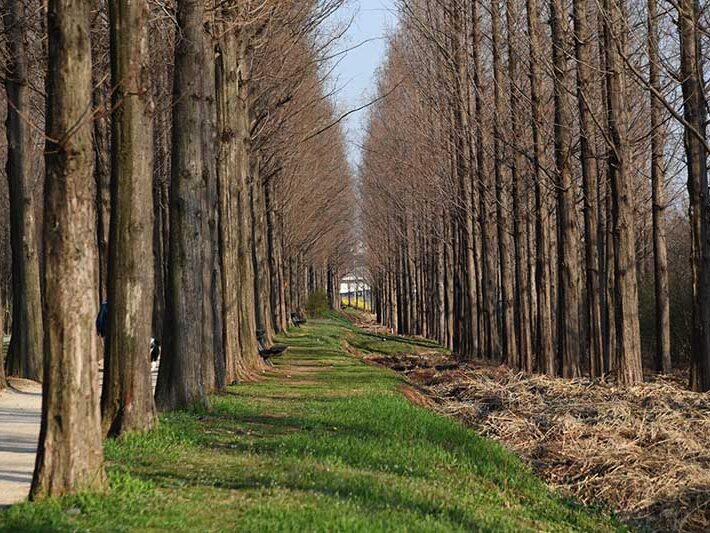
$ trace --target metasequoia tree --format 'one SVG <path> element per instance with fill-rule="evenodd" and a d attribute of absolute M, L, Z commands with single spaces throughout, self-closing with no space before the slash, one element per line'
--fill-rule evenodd
<path fill-rule="evenodd" d="M 216 101 L 218 144 L 216 153 L 219 206 L 219 235 L 222 298 L 223 346 L 225 361 L 225 382 L 231 383 L 244 374 L 244 369 L 240 367 L 238 355 L 240 343 L 239 331 L 239 276 L 237 250 L 240 223 L 238 199 L 239 195 L 238 180 L 236 176 L 239 166 L 239 145 L 243 140 L 245 133 L 241 129 L 243 122 L 240 117 L 242 103 L 239 97 L 240 78 L 238 74 L 239 58 L 244 52 L 246 40 L 240 38 L 234 29 L 235 17 L 234 11 L 224 7 L 218 16 L 216 51 Z"/>
<path fill-rule="evenodd" d="M 487 130 L 483 115 L 486 99 L 486 82 L 483 78 L 481 54 L 480 49 L 482 41 L 479 13 L 477 2 L 472 2 L 471 10 L 472 16 L 472 60 L 474 72 L 473 81 L 476 96 L 475 107 L 478 115 L 475 138 L 479 206 L 479 225 L 481 233 L 481 254 L 482 258 L 481 273 L 483 323 L 482 332 L 485 332 L 481 343 L 485 348 L 485 356 L 492 359 L 500 357 L 501 342 L 496 309 L 497 293 L 495 251 L 495 231 L 487 224 L 492 217 L 494 202 L 492 194 L 493 182 L 490 175 L 487 155 L 489 134 Z"/>
<path fill-rule="evenodd" d="M 590 12 L 588 0 L 574 0 L 573 7 L 575 56 L 577 83 L 577 99 L 579 118 L 579 131 L 580 163 L 582 176 L 584 200 L 584 248 L 586 291 L 586 314 L 588 322 L 588 344 L 591 376 L 600 377 L 605 373 L 603 357 L 601 308 L 599 270 L 598 237 L 598 207 L 597 162 L 594 146 L 595 129 L 592 106 L 593 82 L 593 69 L 594 63 L 592 35 L 590 27 Z"/>
<path fill-rule="evenodd" d="M 188 64 L 197 74 L 181 79 L 179 67 L 187 60 L 177 57 L 174 83 L 177 103 L 180 83 L 190 82 L 191 103 L 184 110 L 176 103 L 172 112 L 173 132 L 171 208 L 167 223 L 172 240 L 179 231 L 184 202 L 179 195 L 189 193 L 200 219 L 199 236 L 204 245 L 200 251 L 191 246 L 193 269 L 201 268 L 201 279 L 190 279 L 201 306 L 201 323 L 201 346 L 190 361 L 199 377 L 193 387 L 206 393 L 237 381 L 251 379 L 265 367 L 257 351 L 257 331 L 262 330 L 268 343 L 274 332 L 287 328 L 291 312 L 303 306 L 308 293 L 328 285 L 332 294 L 338 277 L 332 267 L 339 252 L 331 244 L 330 235 L 337 231 L 342 242 L 348 242 L 351 208 L 336 210 L 332 199 L 348 194 L 350 184 L 344 149 L 320 149 L 321 144 L 340 137 L 332 108 L 323 106 L 322 80 L 316 67 L 329 50 L 314 42 L 313 33 L 341 3 L 336 1 L 310 4 L 268 2 L 245 7 L 235 2 L 206 5 L 201 14 L 192 13 L 189 19 L 206 21 L 196 39 L 202 39 L 203 61 Z M 176 149 L 194 138 L 185 134 L 185 123 L 175 115 L 188 111 L 202 118 L 199 125 L 202 142 L 184 162 Z M 171 387 L 171 338 L 164 332 L 166 361 L 161 367 L 157 395 L 158 404 L 162 407 L 163 387 Z M 181 192 L 178 167 L 189 162 L 200 164 L 202 181 Z M 178 329 L 170 313 L 170 298 L 185 298 L 184 291 L 169 282 L 176 269 L 174 256 L 168 257 L 167 316 L 173 336 Z M 185 29 L 181 30 L 175 56 L 185 53 Z M 327 157 L 338 156 L 339 166 L 327 168 Z M 200 54 L 196 47 L 190 54 Z"/>
<path fill-rule="evenodd" d="M 665 129 L 663 104 L 654 94 L 650 94 L 651 161 L 652 203 L 654 263 L 656 319 L 655 324 L 656 332 L 655 366 L 657 371 L 667 373 L 671 371 L 670 306 L 667 246 L 665 223 L 666 204 L 664 158 Z M 647 37 L 649 66 L 648 83 L 657 93 L 661 91 L 660 77 L 658 13 L 656 0 L 647 0 Z"/>
<path fill-rule="evenodd" d="M 111 202 L 111 151 L 110 147 L 112 103 L 111 90 L 111 66 L 109 9 L 108 0 L 98 0 L 94 5 L 91 28 L 93 107 L 93 141 L 95 157 L 94 171 L 97 218 L 96 239 L 98 251 L 99 297 L 101 302 L 106 302 L 108 298 L 108 283 L 109 241 Z"/>
<path fill-rule="evenodd" d="M 204 108 L 204 80 L 205 52 L 203 27 L 204 7 L 202 0 L 179 0 L 177 6 L 177 19 L 180 29 L 180 36 L 175 49 L 175 67 L 173 87 L 173 116 L 171 164 L 172 171 L 171 184 L 169 246 L 166 312 L 166 321 L 170 326 L 170 332 L 166 334 L 156 390 L 156 401 L 159 408 L 164 410 L 203 404 L 207 402 L 202 373 L 203 343 L 203 259 L 201 246 L 195 246 L 206 237 L 202 224 L 203 210 L 205 161 L 203 156 L 202 127 Z"/>
<path fill-rule="evenodd" d="M 453 7 L 455 32 L 454 51 L 455 70 L 453 76 L 455 83 L 455 96 L 457 130 L 454 134 L 456 141 L 456 153 L 458 180 L 457 187 L 461 196 L 461 203 L 456 220 L 461 239 L 457 252 L 462 251 L 463 260 L 467 274 L 463 279 L 465 290 L 462 305 L 471 310 L 475 308 L 477 283 L 475 259 L 476 244 L 474 240 L 474 192 L 471 177 L 473 162 L 470 157 L 470 116 L 469 64 L 468 57 L 469 39 L 464 22 L 467 15 L 464 5 Z M 457 327 L 469 331 L 470 340 L 465 349 L 467 354 L 472 355 L 478 352 L 479 346 L 478 324 L 473 313 L 469 313 L 463 320 L 468 323 L 457 323 Z"/>
<path fill-rule="evenodd" d="M 606 89 L 608 130 L 611 144 L 608 163 L 612 198 L 612 213 L 614 229 L 615 306 L 617 343 L 616 366 L 620 381 L 626 384 L 633 385 L 643 380 L 638 312 L 638 290 L 635 259 L 635 233 L 631 200 L 630 159 L 626 102 L 625 74 L 621 56 L 624 52 L 622 31 L 623 7 L 620 0 L 607 0 L 604 4 L 604 46 L 606 57 Z"/>
<path fill-rule="evenodd" d="M 529 73 L 531 112 L 532 153 L 533 178 L 535 185 L 535 246 L 537 257 L 535 268 L 537 302 L 536 311 L 536 349 L 538 370 L 552 376 L 555 371 L 555 364 L 553 338 L 550 254 L 550 227 L 546 189 L 547 179 L 544 171 L 546 164 L 542 130 L 544 126 L 542 104 L 541 56 L 542 52 L 538 0 L 526 0 L 526 13 L 528 28 L 529 54 Z"/>
<path fill-rule="evenodd" d="M 5 86 L 7 101 L 6 133 L 8 150 L 6 168 L 10 201 L 10 229 L 12 254 L 13 312 L 11 342 L 5 365 L 7 374 L 42 382 L 42 336 L 43 328 L 40 283 L 39 253 L 34 195 L 34 175 L 32 171 L 31 151 L 33 143 L 28 119 L 31 115 L 29 76 L 30 53 L 26 48 L 29 19 L 24 0 L 11 0 L 8 4 L 4 23 L 7 34 L 5 43 L 7 58 L 5 73 Z"/>
<path fill-rule="evenodd" d="M 31 496 L 41 497 L 103 487 L 97 339 L 93 328 L 100 297 L 108 300 L 109 317 L 104 360 L 103 433 L 114 436 L 151 427 L 155 419 L 148 352 L 151 333 L 163 347 L 155 400 L 162 410 L 207 404 L 207 395 L 239 380 L 250 379 L 266 367 L 257 350 L 257 329 L 264 332 L 267 344 L 274 333 L 288 329 L 292 313 L 302 313 L 310 294 L 323 290 L 334 307 L 339 306 L 338 281 L 353 264 L 357 243 L 352 230 L 355 200 L 338 108 L 326 86 L 327 68 L 343 30 L 325 24 L 343 0 L 275 2 L 153 2 L 118 0 L 90 4 L 73 0 L 52 0 L 48 3 L 46 37 L 33 27 L 31 39 L 27 35 L 33 13 L 44 6 L 13 0 L 3 12 L 3 80 L 5 84 L 13 259 L 12 286 L 0 290 L 2 305 L 12 299 L 12 372 L 39 380 L 45 374 L 41 439 Z M 43 79 L 41 43 L 47 43 L 46 164 L 43 243 L 32 243 L 36 225 L 32 177 L 42 165 L 32 158 L 30 128 L 43 124 L 42 93 L 30 84 Z M 42 331 L 44 347 L 31 346 L 33 332 Z M 43 350 L 44 363 L 29 368 Z M 40 244 L 44 263 L 39 269 Z"/>
<path fill-rule="evenodd" d="M 580 373 L 579 268 L 578 236 L 576 234 L 575 184 L 573 180 L 570 155 L 571 151 L 571 128 L 567 59 L 570 55 L 566 22 L 565 6 L 561 0 L 550 0 L 550 23 L 552 43 L 552 58 L 554 97 L 554 111 L 555 185 L 557 190 L 558 246 L 558 306 L 557 310 L 558 362 L 558 372 L 564 377 L 575 377 Z"/>
<path fill-rule="evenodd" d="M 532 335 L 532 315 L 530 289 L 530 275 L 528 261 L 529 248 L 527 235 L 528 225 L 529 198 L 527 195 L 528 183 L 526 179 L 526 170 L 523 157 L 523 151 L 514 149 L 511 155 L 511 170 L 513 213 L 514 220 L 513 241 L 515 248 L 516 322 L 518 343 L 518 352 L 514 364 L 529 372 L 534 371 L 534 357 Z M 510 107 L 510 124 L 512 132 L 517 132 L 521 126 L 523 117 L 520 103 L 525 97 L 519 79 L 519 63 L 522 55 L 519 42 L 515 37 L 516 27 L 519 23 L 515 0 L 506 0 L 506 22 L 508 49 L 508 75 Z"/>
<path fill-rule="evenodd" d="M 145 355 L 150 344 L 153 297 L 153 259 L 152 182 L 153 142 L 148 39 L 148 4 L 143 1 L 113 0 L 109 2 L 111 34 L 111 60 L 113 109 L 111 147 L 111 207 L 108 276 L 109 312 L 104 364 L 104 383 L 102 393 L 102 418 L 104 432 L 115 437 L 127 431 L 150 429 L 155 419 L 149 358 Z"/>
<path fill-rule="evenodd" d="M 705 168 L 704 98 L 700 84 L 699 8 L 693 3 L 679 5 L 679 49 L 668 33 L 659 34 L 655 3 L 628 12 L 623 2 L 552 1 L 542 6 L 535 0 L 492 1 L 484 6 L 479 0 L 399 0 L 400 26 L 390 40 L 388 57 L 378 79 L 377 94 L 382 97 L 370 111 L 360 181 L 364 241 L 377 318 L 399 333 L 427 335 L 452 348 L 461 358 L 487 357 L 524 370 L 573 377 L 615 378 L 620 384 L 632 385 L 642 380 L 642 351 L 655 326 L 642 345 L 640 314 L 657 317 L 656 369 L 669 371 L 668 274 L 663 219 L 668 204 L 665 165 L 678 160 L 672 153 L 682 125 L 685 132 L 690 187 L 698 196 L 690 202 L 695 228 L 695 346 L 700 347 L 705 334 L 703 314 L 704 219 L 707 184 Z M 684 103 L 672 99 L 680 91 L 667 67 L 680 57 Z M 639 301 L 639 285 L 646 287 L 654 274 L 658 302 Z M 703 350 L 694 350 L 695 376 L 704 374 Z"/>
<path fill-rule="evenodd" d="M 505 88 L 504 69 L 501 57 L 502 53 L 500 9 L 500 0 L 491 0 L 491 33 L 494 88 L 494 166 L 497 213 L 497 222 L 501 287 L 500 306 L 501 323 L 502 355 L 504 361 L 512 365 L 517 365 L 518 350 L 516 341 L 517 336 L 514 330 L 513 288 L 513 273 L 511 253 L 513 248 L 511 230 L 509 222 L 511 180 L 510 175 L 511 169 L 508 164 L 503 127 L 505 111 L 504 92 Z"/>
<path fill-rule="evenodd" d="M 703 87 L 700 28 L 698 28 L 700 15 L 697 2 L 693 0 L 683 0 L 677 4 L 680 41 L 680 61 L 683 99 L 684 137 L 688 180 L 689 210 L 692 244 L 693 307 L 692 360 L 690 384 L 692 389 L 699 391 L 710 391 L 710 212 L 707 173 L 706 100 Z"/>
<path fill-rule="evenodd" d="M 96 213 L 91 184 L 93 180 L 93 160 L 90 113 L 91 105 L 91 56 L 89 35 L 90 3 L 71 0 L 49 0 L 47 15 L 48 55 L 44 248 L 44 373 L 41 426 L 36 464 L 31 491 L 31 498 L 58 496 L 84 489 L 101 489 L 105 483 L 103 461 L 98 386 L 98 345 L 93 326 L 98 303 L 97 295 L 96 254 L 94 243 Z"/>

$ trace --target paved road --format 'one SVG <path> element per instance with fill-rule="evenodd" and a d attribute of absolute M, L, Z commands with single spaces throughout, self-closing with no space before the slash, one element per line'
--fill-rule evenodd
<path fill-rule="evenodd" d="M 10 379 L 11 387 L 0 393 L 0 506 L 14 503 L 24 500 L 28 494 L 33 472 L 40 425 L 42 392 L 39 384 L 25 380 Z"/>
<path fill-rule="evenodd" d="M 29 493 L 34 466 L 41 419 L 41 400 L 42 394 L 41 385 L 30 381 L 10 378 L 10 387 L 0 393 L 0 507 L 23 501 Z M 157 369 L 151 373 L 154 388 L 157 378 Z"/>

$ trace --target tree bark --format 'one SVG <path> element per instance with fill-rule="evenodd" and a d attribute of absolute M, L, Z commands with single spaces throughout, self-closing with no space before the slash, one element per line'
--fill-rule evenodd
<path fill-rule="evenodd" d="M 102 400 L 102 420 L 104 433 L 113 438 L 131 431 L 145 431 L 155 424 L 155 407 L 153 399 L 149 351 L 151 335 L 154 281 L 153 228 L 153 110 L 148 33 L 148 3 L 144 0 L 111 0 L 109 4 L 111 52 L 112 97 L 113 101 L 111 159 L 111 208 L 108 276 L 108 334 L 106 338 Z"/>
<path fill-rule="evenodd" d="M 491 21 L 494 86 L 494 105 L 495 109 L 494 128 L 494 164 L 497 216 L 499 259 L 501 290 L 501 333 L 503 361 L 512 366 L 517 366 L 517 342 L 514 324 L 514 296 L 513 269 L 511 265 L 511 253 L 513 249 L 509 219 L 510 211 L 510 173 L 507 167 L 507 156 L 505 148 L 505 134 L 502 121 L 506 113 L 503 92 L 505 83 L 503 66 L 501 58 L 501 39 L 500 0 L 491 0 Z"/>
<path fill-rule="evenodd" d="M 264 190 L 260 174 L 259 158 L 254 158 L 251 198 L 252 255 L 254 272 L 254 286 L 256 319 L 257 329 L 264 331 L 266 343 L 271 344 L 274 333 L 274 328 L 272 320 L 271 299 L 271 279 L 268 265 L 266 235 L 266 218 L 265 213 Z"/>
<path fill-rule="evenodd" d="M 177 18 L 181 33 L 175 50 L 174 95 L 171 179 L 170 237 L 166 306 L 167 329 L 155 395 L 158 409 L 169 410 L 207 404 L 202 375 L 203 341 L 203 254 L 200 246 L 195 246 L 205 238 L 202 223 L 205 188 L 203 178 L 202 128 L 204 93 L 203 81 L 204 65 L 203 2 L 199 0 L 179 0 L 177 6 Z"/>
<path fill-rule="evenodd" d="M 527 219 L 528 198 L 526 192 L 528 187 L 524 180 L 524 165 L 520 149 L 515 151 L 510 159 L 514 217 L 513 221 L 515 261 L 516 309 L 517 320 L 516 329 L 518 344 L 516 359 L 517 366 L 527 372 L 534 372 L 530 308 L 530 289 L 528 272 Z M 515 41 L 514 28 L 518 16 L 515 1 L 506 0 L 506 16 L 508 51 L 508 71 L 510 87 L 510 104 L 511 132 L 520 132 L 521 120 L 520 102 L 525 99 L 518 86 L 520 50 Z"/>
<path fill-rule="evenodd" d="M 274 211 L 274 177 L 272 176 L 264 185 L 264 195 L 266 219 L 266 234 L 268 246 L 268 262 L 271 290 L 272 321 L 277 333 L 284 331 L 288 328 L 288 318 L 285 305 L 285 293 L 283 283 L 283 267 L 281 243 L 278 228 L 277 217 Z"/>
<path fill-rule="evenodd" d="M 558 229 L 558 363 L 561 376 L 568 378 L 575 378 L 580 374 L 579 277 L 578 237 L 576 233 L 575 188 L 570 162 L 571 150 L 570 138 L 571 122 L 569 116 L 569 104 L 567 76 L 567 59 L 569 52 L 566 40 L 565 9 L 562 0 L 550 0 L 550 19 L 552 39 L 552 50 L 555 121 L 554 125 Z"/>
<path fill-rule="evenodd" d="M 651 153 L 652 211 L 654 258 L 656 338 L 655 365 L 658 372 L 667 373 L 671 372 L 670 303 L 667 247 L 665 223 L 665 178 L 663 150 L 665 141 L 663 104 L 651 93 L 650 98 Z M 647 0 L 649 75 L 649 85 L 660 93 L 661 89 L 658 44 L 657 0 Z"/>
<path fill-rule="evenodd" d="M 241 363 L 246 374 L 244 377 L 251 378 L 254 372 L 262 369 L 263 362 L 257 351 L 255 303 L 254 294 L 252 252 L 250 218 L 250 184 L 252 178 L 250 174 L 251 150 L 251 121 L 249 88 L 251 55 L 249 36 L 245 34 L 240 37 L 242 41 L 237 70 L 239 111 L 236 134 L 238 161 L 236 178 L 238 190 L 238 255 L 240 327 L 240 345 Z"/>
<path fill-rule="evenodd" d="M 548 375 L 555 375 L 555 364 L 551 310 L 550 229 L 545 182 L 546 178 L 542 168 L 544 155 L 541 130 L 543 121 L 541 96 L 542 92 L 539 54 L 541 50 L 540 43 L 540 18 L 537 0 L 526 0 L 526 8 L 529 42 L 529 73 L 531 97 L 531 122 L 533 149 L 533 165 L 535 189 L 536 233 L 536 286 L 537 302 L 536 313 L 537 317 L 536 344 L 537 370 Z"/>
<path fill-rule="evenodd" d="M 622 58 L 624 45 L 622 36 L 624 15 L 621 0 L 605 0 L 603 6 L 605 13 L 605 51 L 607 58 L 606 80 L 608 105 L 607 118 L 611 147 L 609 163 L 611 172 L 612 212 L 614 224 L 614 243 L 616 306 L 617 359 L 619 364 L 617 371 L 619 381 L 627 386 L 643 382 L 638 307 L 638 290 L 636 274 L 635 235 L 629 166 L 629 152 L 627 126 L 626 91 Z"/>
<path fill-rule="evenodd" d="M 592 377 L 602 377 L 606 371 L 603 358 L 598 246 L 597 231 L 598 220 L 597 174 L 596 155 L 593 149 L 593 139 L 594 125 L 591 106 L 592 69 L 594 64 L 592 57 L 591 36 L 589 25 L 589 7 L 588 0 L 574 0 L 573 7 L 575 42 L 575 53 L 577 77 L 577 98 L 580 126 L 580 156 L 583 182 L 584 208 L 586 303 L 588 322 L 588 345 L 590 365 L 590 373 Z"/>
<path fill-rule="evenodd" d="M 238 124 L 239 109 L 237 67 L 238 63 L 238 43 L 235 32 L 221 27 L 221 37 L 218 41 L 218 52 L 216 70 L 217 114 L 218 134 L 217 168 L 219 197 L 219 223 L 222 295 L 223 345 L 225 363 L 226 384 L 231 384 L 238 378 L 239 338 L 239 317 L 238 292 L 239 276 L 237 255 L 238 251 L 238 194 L 237 181 L 238 151 L 236 135 Z"/>
<path fill-rule="evenodd" d="M 696 391 L 710 391 L 710 213 L 707 177 L 707 154 L 705 148 L 707 115 L 702 76 L 698 4 L 696 0 L 681 0 L 678 4 L 678 26 L 680 38 L 682 91 L 684 99 L 684 117 L 687 123 L 684 136 L 688 177 L 689 207 L 691 230 L 693 285 L 693 324 L 691 344 L 692 348 L 690 387 Z"/>
<path fill-rule="evenodd" d="M 472 47 L 474 71 L 475 107 L 478 113 L 476 128 L 477 176 L 479 187 L 480 218 L 479 223 L 481 231 L 481 243 L 483 259 L 482 272 L 482 285 L 484 305 L 484 315 L 482 336 L 485 340 L 483 352 L 488 359 L 498 359 L 501 355 L 501 346 L 496 309 L 496 272 L 495 263 L 496 249 L 494 232 L 490 231 L 489 224 L 493 216 L 493 199 L 487 152 L 488 139 L 485 134 L 484 118 L 482 113 L 485 96 L 480 53 L 481 40 L 480 31 L 480 22 L 477 10 L 478 2 L 472 2 Z"/>
<path fill-rule="evenodd" d="M 205 22 L 205 26 L 210 30 L 204 34 L 205 58 L 203 77 L 203 89 L 204 93 L 202 127 L 202 140 L 203 176 L 204 187 L 202 224 L 203 238 L 202 244 L 203 262 L 202 266 L 203 280 L 203 294 L 202 303 L 203 311 L 202 334 L 203 338 L 202 363 L 203 383 L 207 394 L 218 391 L 218 381 L 223 381 L 221 376 L 217 375 L 222 360 L 221 287 L 218 251 L 218 216 L 217 173 L 215 147 L 217 138 L 216 131 L 216 99 L 215 44 L 211 33 L 215 30 L 211 23 Z"/>
<path fill-rule="evenodd" d="M 37 457 L 30 495 L 32 499 L 60 496 L 82 490 L 99 490 L 105 486 L 98 387 L 98 342 L 93 328 L 98 302 L 97 255 L 95 237 L 96 212 L 93 191 L 93 159 L 90 112 L 92 100 L 90 34 L 90 2 L 75 0 L 49 0 L 47 21 L 48 42 L 47 118 L 44 248 L 46 260 L 44 274 L 44 361 L 45 373 L 43 386 L 42 417 Z"/>
<path fill-rule="evenodd" d="M 109 117 L 111 113 L 109 89 L 96 77 L 103 74 L 94 65 L 94 88 L 93 93 L 95 113 L 93 130 L 94 136 L 95 167 L 94 171 L 96 196 L 97 222 L 96 234 L 99 258 L 99 297 L 102 302 L 106 301 L 108 293 L 108 267 L 110 219 L 111 185 L 111 172 L 108 160 L 110 152 L 110 130 Z"/>
<path fill-rule="evenodd" d="M 43 322 L 42 317 L 37 227 L 30 159 L 32 142 L 28 122 L 30 111 L 28 80 L 28 53 L 25 49 L 27 19 L 23 0 L 9 0 L 5 20 L 7 62 L 5 84 L 7 99 L 6 129 L 8 146 L 7 173 L 10 205 L 10 235 L 12 255 L 12 278 L 13 312 L 11 341 L 5 364 L 7 375 L 39 381 L 43 380 L 42 351 Z"/>
<path fill-rule="evenodd" d="M 469 312 L 463 314 L 464 321 L 461 325 L 470 336 L 471 341 L 466 354 L 467 358 L 477 357 L 479 350 L 479 343 L 477 327 L 477 318 L 473 311 L 476 303 L 476 286 L 474 256 L 474 210 L 472 190 L 473 184 L 471 168 L 472 162 L 467 158 L 472 151 L 469 146 L 472 140 L 469 116 L 469 67 L 468 48 L 469 40 L 464 22 L 465 14 L 460 7 L 454 7 L 454 38 L 456 70 L 455 76 L 456 96 L 456 114 L 459 131 L 455 133 L 458 186 L 461 194 L 462 208 L 459 219 L 463 236 L 462 240 L 465 292 L 465 305 Z"/>

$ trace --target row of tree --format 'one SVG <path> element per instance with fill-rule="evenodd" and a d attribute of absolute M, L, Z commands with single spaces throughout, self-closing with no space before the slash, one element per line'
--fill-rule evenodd
<path fill-rule="evenodd" d="M 655 0 L 571 0 L 399 0 L 400 28 L 390 44 L 388 61 L 380 74 L 378 93 L 397 95 L 379 102 L 371 114 L 361 170 L 366 258 L 372 276 L 378 318 L 397 331 L 433 337 L 464 357 L 486 357 L 526 371 L 569 377 L 614 375 L 623 386 L 643 381 L 643 351 L 639 307 L 639 285 L 647 269 L 652 271 L 654 327 L 648 336 L 656 340 L 648 366 L 660 372 L 670 372 L 672 361 L 667 222 L 688 227 L 690 269 L 681 266 L 676 276 L 691 278 L 685 286 L 690 309 L 690 386 L 697 391 L 710 390 L 710 206 L 708 202 L 706 112 L 703 71 L 703 15 L 696 0 L 682 0 L 658 7 Z M 680 194 L 679 176 L 687 176 L 687 195 Z M 674 203 L 687 204 L 689 216 L 681 216 Z"/>
<path fill-rule="evenodd" d="M 43 381 L 42 426 L 31 497 L 46 497 L 103 485 L 102 438 L 151 428 L 156 411 L 207 405 L 208 395 L 238 381 L 251 379 L 265 367 L 257 351 L 257 330 L 263 332 L 266 341 L 288 327 L 291 313 L 301 311 L 308 293 L 321 289 L 337 302 L 337 284 L 353 250 L 350 176 L 343 139 L 324 74 L 341 32 L 327 21 L 343 0 L 308 1 L 116 0 L 7 0 L 2 9 L 2 73 L 5 89 L 9 217 L 1 221 L 9 229 L 11 278 L 0 301 L 11 307 L 11 341 L 4 367 L 8 375 Z M 154 400 L 151 382 L 149 348 L 153 336 L 163 347 Z M 108 301 L 108 330 L 103 351 L 94 326 L 100 301 Z M 103 390 L 99 393 L 99 361 L 103 358 Z"/>

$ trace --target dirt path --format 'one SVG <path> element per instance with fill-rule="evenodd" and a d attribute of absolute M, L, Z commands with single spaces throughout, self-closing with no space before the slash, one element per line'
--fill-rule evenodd
<path fill-rule="evenodd" d="M 16 503 L 26 498 L 31 484 L 41 417 L 41 385 L 30 381 L 11 379 L 9 388 L 0 393 L 0 506 Z"/>

